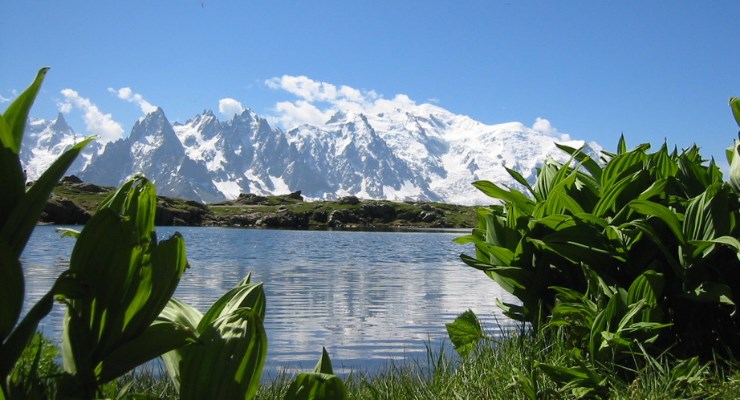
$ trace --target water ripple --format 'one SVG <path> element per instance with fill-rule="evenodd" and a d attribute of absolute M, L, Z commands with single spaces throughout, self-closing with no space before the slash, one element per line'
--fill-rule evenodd
<path fill-rule="evenodd" d="M 482 273 L 465 266 L 457 256 L 462 252 L 472 252 L 472 248 L 454 244 L 450 241 L 461 233 L 414 233 L 261 230 L 218 228 L 164 228 L 158 228 L 159 238 L 166 238 L 178 229 L 185 237 L 190 269 L 184 274 L 175 296 L 203 311 L 251 271 L 254 281 L 263 281 L 267 299 L 267 314 L 265 322 L 269 343 L 266 369 L 270 371 L 312 369 L 323 346 L 327 347 L 337 370 L 361 369 L 372 370 L 392 359 L 423 356 L 427 345 L 437 347 L 446 341 L 445 324 L 471 307 L 491 330 L 510 323 L 494 305 L 497 297 L 509 302 L 514 300 Z M 36 301 L 50 288 L 54 280 L 67 266 L 74 239 L 60 238 L 53 227 L 39 226 L 35 231 L 22 257 L 27 280 L 27 297 Z M 58 304 L 51 316 L 43 321 L 41 330 L 58 340 L 64 310 Z"/>

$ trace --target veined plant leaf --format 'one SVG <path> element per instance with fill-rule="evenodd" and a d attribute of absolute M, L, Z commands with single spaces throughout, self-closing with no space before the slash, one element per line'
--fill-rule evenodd
<path fill-rule="evenodd" d="M 532 195 L 537 201 L 541 201 L 542 199 L 539 193 L 535 191 L 529 183 L 519 172 L 509 168 L 504 165 L 504 167 L 507 172 L 513 178 L 520 184 L 526 188 Z"/>
<path fill-rule="evenodd" d="M 583 152 L 585 146 L 578 149 L 573 148 L 563 144 L 555 143 L 556 147 L 557 147 L 570 155 L 585 168 L 594 179 L 600 182 L 602 171 L 602 167 L 594 160 L 588 155 Z"/>
<path fill-rule="evenodd" d="M 629 203 L 630 207 L 637 212 L 644 215 L 656 217 L 665 223 L 680 243 L 685 243 L 685 239 L 682 230 L 681 223 L 675 213 L 670 210 L 666 207 L 658 203 L 638 199 Z"/>
<path fill-rule="evenodd" d="M 49 68 L 44 67 L 39 70 L 35 79 L 31 85 L 13 101 L 3 114 L 3 118 L 10 128 L 10 137 L 5 137 L 2 134 L 2 141 L 3 145 L 8 146 L 17 155 L 19 152 L 25 127 L 29 112 Z"/>
<path fill-rule="evenodd" d="M 15 253 L 19 257 L 33 230 L 54 186 L 73 162 L 82 149 L 94 138 L 90 137 L 84 140 L 63 153 L 41 176 L 28 191 L 21 200 L 11 212 L 0 233 Z"/>
<path fill-rule="evenodd" d="M 730 164 L 729 183 L 736 193 L 740 193 L 740 141 L 735 140 L 728 152 L 728 158 L 731 158 Z"/>
<path fill-rule="evenodd" d="M 287 391 L 285 398 L 287 400 L 343 400 L 348 398 L 348 394 L 344 385 L 341 379 L 333 374 L 331 363 L 328 353 L 325 348 L 322 348 L 322 355 L 314 371 L 310 373 L 302 373 L 298 375 Z"/>
<path fill-rule="evenodd" d="M 740 98 L 734 97 L 730 97 L 729 102 L 731 110 L 735 120 L 739 127 L 740 127 Z"/>
<path fill-rule="evenodd" d="M 0 143 L 0 182 L 3 182 L 3 192 L 0 196 L 0 226 L 5 224 L 11 212 L 18 204 L 25 193 L 25 179 L 19 156 L 13 151 L 14 141 L 12 137 L 11 128 L 0 115 L 0 139 L 2 139 L 2 143 Z"/>
<path fill-rule="evenodd" d="M 195 308 L 175 298 L 171 298 L 156 320 L 177 324 L 189 330 L 195 334 L 197 333 L 197 328 L 202 318 L 202 314 Z M 180 363 L 186 347 L 181 347 L 167 352 L 161 355 L 165 368 L 169 375 L 173 384 L 178 392 L 180 387 Z"/>
<path fill-rule="evenodd" d="M 525 212 L 530 214 L 534 206 L 534 202 L 530 199 L 520 192 L 513 189 L 506 190 L 488 181 L 478 181 L 473 183 L 474 186 L 490 197 L 510 202 L 514 204 Z"/>
<path fill-rule="evenodd" d="M 717 237 L 729 235 L 730 231 L 730 217 L 729 197 L 724 185 L 715 184 L 710 186 L 700 195 L 690 200 L 689 204 L 686 209 L 686 213 L 683 228 L 683 232 L 687 240 L 711 240 Z"/>
<path fill-rule="evenodd" d="M 485 337 L 478 318 L 474 312 L 469 309 L 461 314 L 451 323 L 445 325 L 450 339 L 455 349 L 460 355 L 464 357 L 470 354 L 478 343 Z"/>
<path fill-rule="evenodd" d="M 255 311 L 245 308 L 239 308 L 230 314 L 217 318 L 203 330 L 199 337 L 199 344 L 188 347 L 182 358 L 180 370 L 180 396 L 181 400 L 210 398 L 219 399 L 253 398 L 257 390 L 267 351 L 267 337 L 260 318 Z"/>
<path fill-rule="evenodd" d="M 195 331 L 186 329 L 180 325 L 159 320 L 153 323 L 137 337 L 120 345 L 96 365 L 95 373 L 99 382 L 108 382 L 122 375 L 140 365 L 172 350 L 196 341 Z"/>

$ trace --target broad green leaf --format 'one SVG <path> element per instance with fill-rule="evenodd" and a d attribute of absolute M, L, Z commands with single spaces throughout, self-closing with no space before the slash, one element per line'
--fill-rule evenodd
<path fill-rule="evenodd" d="M 254 311 L 245 308 L 241 308 L 228 315 L 218 318 L 201 333 L 199 343 L 189 347 L 183 356 L 180 373 L 180 396 L 181 400 L 194 399 L 224 399 L 253 398 L 257 390 L 267 351 L 267 337 L 260 318 Z"/>
<path fill-rule="evenodd" d="M 638 301 L 643 300 L 647 306 L 656 306 L 658 300 L 662 295 L 665 283 L 664 274 L 651 270 L 647 270 L 641 274 L 633 281 L 628 290 L 628 303 L 634 303 Z"/>
<path fill-rule="evenodd" d="M 490 197 L 512 203 L 526 213 L 530 213 L 534 207 L 534 202 L 530 199 L 520 192 L 513 189 L 506 190 L 501 188 L 493 183 L 488 181 L 478 181 L 473 183 L 474 186 Z"/>
<path fill-rule="evenodd" d="M 641 214 L 658 218 L 665 223 L 680 243 L 685 243 L 684 235 L 682 231 L 681 224 L 675 212 L 672 211 L 666 207 L 658 203 L 638 199 L 629 203 L 630 208 Z"/>
<path fill-rule="evenodd" d="M 248 283 L 248 277 L 235 287 L 219 298 L 209 309 L 204 315 L 197 330 L 201 331 L 203 326 L 209 324 L 216 319 L 223 316 L 231 313 L 240 308 L 250 308 L 259 316 L 261 320 L 264 320 L 266 307 L 266 301 L 262 283 L 253 284 Z"/>
<path fill-rule="evenodd" d="M 139 285 L 135 293 L 127 297 L 130 301 L 126 310 L 123 328 L 139 331 L 152 322 L 157 317 L 173 295 L 182 275 L 188 266 L 184 239 L 179 233 L 175 233 L 171 238 L 162 241 L 151 247 L 150 261 L 152 265 L 143 267 L 138 273 Z"/>
<path fill-rule="evenodd" d="M 477 344 L 485 337 L 478 318 L 473 311 L 469 309 L 461 314 L 451 323 L 445 324 L 448 334 L 454 348 L 460 355 L 464 357 L 471 353 Z"/>
<path fill-rule="evenodd" d="M 21 312 L 24 300 L 24 280 L 23 273 L 20 262 L 13 252 L 4 241 L 0 240 L 0 293 L 2 293 L 3 299 L 0 303 L 0 344 L 2 344 L 16 324 Z"/>
<path fill-rule="evenodd" d="M 668 152 L 667 144 L 664 143 L 657 152 L 648 156 L 647 163 L 647 167 L 651 174 L 657 179 L 664 179 L 668 177 L 675 176 L 678 170 L 678 166 L 676 162 L 672 160 Z"/>
<path fill-rule="evenodd" d="M 49 68 L 45 67 L 39 70 L 33 83 L 13 101 L 3 114 L 3 118 L 10 128 L 12 143 L 6 138 L 2 139 L 4 145 L 9 143 L 13 151 L 18 154 L 20 148 L 25 127 L 29 112 Z"/>
<path fill-rule="evenodd" d="M 597 217 L 605 217 L 608 215 L 618 214 L 627 206 L 629 202 L 638 197 L 648 189 L 655 182 L 647 170 L 639 170 L 632 174 L 627 175 L 610 185 L 602 187 L 601 197 L 595 205 L 593 212 Z"/>
<path fill-rule="evenodd" d="M 110 208 L 122 215 L 126 216 L 134 220 L 140 240 L 149 240 L 154 231 L 154 225 L 156 209 L 156 191 L 154 186 L 149 180 L 142 176 L 136 176 L 126 182 L 116 191 L 108 195 L 98 206 L 98 210 Z"/>
<path fill-rule="evenodd" d="M 626 141 L 624 137 L 624 134 L 621 134 L 619 139 L 617 149 L 618 147 L 618 154 L 622 154 L 627 152 L 627 148 Z"/>
<path fill-rule="evenodd" d="M 515 254 L 507 248 L 490 244 L 475 238 L 476 249 L 487 254 L 489 263 L 498 266 L 510 266 L 514 260 Z"/>
<path fill-rule="evenodd" d="M 645 151 L 650 145 L 641 145 L 636 149 L 619 154 L 610 160 L 603 170 L 601 178 L 601 185 L 602 191 L 608 190 L 614 183 L 628 176 L 632 175 L 642 169 L 647 158 Z"/>
<path fill-rule="evenodd" d="M 2 195 L 0 195 L 0 226 L 5 224 L 11 212 L 18 204 L 25 193 L 25 178 L 18 153 L 13 151 L 14 138 L 12 138 L 11 129 L 7 124 L 2 116 L 0 116 L 0 139 L 4 138 L 0 144 L 0 182 L 2 182 Z"/>
<path fill-rule="evenodd" d="M 699 257 L 700 254 L 712 248 L 716 245 L 720 245 L 728 247 L 735 251 L 737 256 L 738 260 L 740 260 L 740 240 L 734 237 L 730 236 L 724 236 L 705 241 L 691 241 L 688 243 L 694 247 L 694 251 L 692 255 L 693 258 Z"/>
<path fill-rule="evenodd" d="M 730 234 L 730 220 L 731 210 L 729 204 L 729 197 L 724 185 L 715 184 L 708 187 L 704 193 L 690 200 L 689 204 L 686 209 L 686 213 L 683 228 L 683 232 L 687 240 L 711 240 L 717 237 L 728 235 Z"/>
<path fill-rule="evenodd" d="M 328 353 L 325 347 L 322 347 L 322 355 L 314 369 L 314 373 L 333 374 L 333 370 L 331 361 Z"/>
<path fill-rule="evenodd" d="M 665 238 L 664 240 L 646 220 L 634 220 L 624 225 L 635 227 L 650 238 L 652 242 L 661 252 L 664 256 L 665 261 L 670 265 L 674 273 L 679 276 L 683 276 L 683 268 L 676 258 L 676 255 L 672 253 L 665 243 Z"/>
<path fill-rule="evenodd" d="M 548 198 L 550 191 L 558 182 L 559 171 L 566 168 L 565 166 L 555 162 L 555 161 L 548 157 L 540 169 L 536 180 L 534 189 L 538 196 L 538 199 L 544 200 Z"/>
<path fill-rule="evenodd" d="M 523 322 L 532 322 L 531 319 L 529 310 L 525 307 L 521 305 L 503 302 L 498 299 L 495 300 L 497 306 L 501 309 L 505 316 L 509 317 L 513 320 Z"/>
<path fill-rule="evenodd" d="M 322 356 L 313 373 L 302 373 L 298 375 L 287 391 L 285 397 L 286 400 L 342 400 L 348 398 L 348 393 L 341 379 L 333 374 L 331 367 L 331 362 L 328 354 L 324 347 L 322 351 Z"/>
<path fill-rule="evenodd" d="M 197 333 L 197 328 L 202 318 L 202 314 L 195 308 L 172 297 L 160 314 L 157 320 L 176 324 L 188 329 L 193 333 Z M 168 352 L 162 355 L 162 360 L 174 386 L 179 392 L 180 382 L 180 363 L 187 347 L 182 347 Z"/>
<path fill-rule="evenodd" d="M 556 146 L 573 157 L 590 173 L 593 178 L 597 180 L 597 181 L 601 179 L 602 169 L 600 165 L 582 150 L 584 150 L 585 146 L 578 149 L 573 148 L 563 144 L 555 143 Z"/>
<path fill-rule="evenodd" d="M 462 254 L 460 257 L 465 263 L 474 268 L 479 269 L 485 272 L 490 276 L 506 291 L 513 294 L 518 297 L 517 294 L 531 285 L 533 278 L 531 272 L 518 267 L 505 267 L 482 263 L 471 257 Z"/>
<path fill-rule="evenodd" d="M 75 159 L 80 152 L 93 138 L 91 137 L 84 140 L 63 153 L 42 175 L 26 193 L 22 199 L 11 212 L 0 233 L 18 257 L 22 252 L 48 200 L 49 195 L 55 185 Z"/>
<path fill-rule="evenodd" d="M 729 183 L 736 193 L 740 192 L 740 141 L 735 140 L 731 149 L 731 162 L 729 174 Z"/>
<path fill-rule="evenodd" d="M 514 179 L 528 190 L 536 200 L 540 201 L 542 200 L 537 192 L 533 190 L 533 189 L 529 183 L 519 172 L 504 166 L 505 169 L 509 174 Z"/>
<path fill-rule="evenodd" d="M 740 98 L 734 97 L 730 97 L 729 102 L 731 110 L 735 120 L 739 127 L 740 127 Z"/>
<path fill-rule="evenodd" d="M 172 350 L 196 341 L 195 333 L 191 330 L 186 329 L 180 325 L 162 321 L 156 321 L 142 333 L 129 341 L 123 343 L 99 362 L 96 368 L 96 373 L 99 383 L 104 383 L 119 377 L 140 365 Z"/>
<path fill-rule="evenodd" d="M 192 329 L 161 320 L 152 325 L 173 294 L 181 276 L 187 266 L 184 239 L 177 233 L 168 239 L 157 243 L 154 231 L 154 211 L 156 196 L 153 185 L 143 178 L 138 177 L 128 181 L 102 204 L 80 233 L 70 259 L 70 269 L 84 280 L 88 290 L 88 295 L 67 300 L 68 316 L 65 320 L 63 338 L 63 354 L 66 369 L 85 390 L 94 390 L 101 382 L 111 380 L 141 363 L 180 346 L 195 333 Z"/>

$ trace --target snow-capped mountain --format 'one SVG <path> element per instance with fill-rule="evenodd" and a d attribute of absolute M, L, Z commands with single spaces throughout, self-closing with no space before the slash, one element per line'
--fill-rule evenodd
<path fill-rule="evenodd" d="M 31 119 L 27 124 L 21 147 L 20 158 L 28 179 L 33 180 L 37 179 L 53 162 L 65 150 L 84 139 L 83 135 L 76 134 L 72 128 L 68 125 L 62 113 L 59 113 L 56 119 L 49 121 L 41 119 Z M 79 172 L 85 168 L 95 153 L 101 150 L 99 143 L 93 142 L 88 145 L 68 170 Z"/>
<path fill-rule="evenodd" d="M 400 200 L 430 200 L 461 204 L 487 204 L 490 199 L 471 186 L 472 181 L 484 179 L 511 186 L 518 186 L 502 166 L 517 170 L 527 179 L 534 179 L 537 168 L 547 156 L 566 159 L 555 146 L 556 141 L 575 147 L 583 147 L 584 141 L 563 139 L 536 125 L 531 128 L 517 122 L 488 125 L 430 104 L 423 104 L 407 109 L 398 109 L 373 115 L 338 111 L 323 125 L 302 125 L 286 131 L 272 128 L 267 120 L 248 109 L 226 121 L 221 121 L 210 111 L 205 111 L 184 123 L 171 124 L 160 108 L 137 121 L 129 136 L 114 142 L 88 149 L 70 171 L 88 182 L 116 186 L 132 174 L 142 173 L 154 181 L 160 194 L 209 202 L 238 197 L 239 193 L 281 194 L 300 190 L 308 199 L 333 199 L 348 195 L 364 198 Z M 31 120 L 25 140 L 22 160 L 30 178 L 35 178 L 63 149 L 81 138 L 66 123 L 61 113 L 54 121 Z M 595 154 L 600 148 L 591 142 L 586 150 Z"/>

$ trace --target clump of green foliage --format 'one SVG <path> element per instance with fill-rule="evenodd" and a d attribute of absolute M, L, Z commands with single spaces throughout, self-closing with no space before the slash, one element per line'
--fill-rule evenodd
<path fill-rule="evenodd" d="M 616 153 L 604 152 L 599 163 L 581 150 L 557 145 L 572 157 L 565 164 L 548 159 L 539 170 L 535 185 L 530 185 L 517 171 L 508 171 L 529 193 L 479 180 L 473 185 L 502 203 L 478 210 L 478 228 L 457 242 L 475 244 L 476 256 L 461 255 L 466 264 L 483 272 L 520 300 L 521 304 L 499 303 L 508 317 L 532 326 L 535 332 L 556 328 L 562 340 L 572 344 L 574 351 L 570 367 L 542 364 L 540 368 L 576 389 L 580 395 L 592 395 L 605 387 L 606 378 L 592 366 L 609 364 L 627 367 L 638 360 L 667 352 L 675 356 L 708 359 L 716 356 L 737 357 L 740 352 L 740 315 L 737 311 L 740 290 L 740 199 L 736 182 L 740 173 L 733 168 L 740 164 L 737 142 L 728 155 L 732 167 L 729 184 L 713 161 L 703 160 L 696 145 L 680 152 L 664 144 L 657 152 L 649 153 L 650 146 L 644 143 L 629 151 L 622 136 Z M 462 318 L 447 327 L 453 337 L 461 338 L 454 331 L 467 326 L 472 333 L 476 331 Z M 475 335 L 468 334 L 461 347 L 477 341 Z"/>

